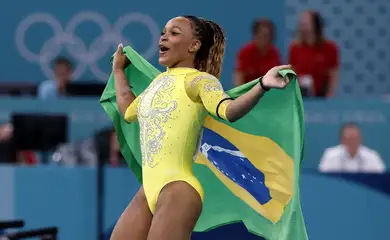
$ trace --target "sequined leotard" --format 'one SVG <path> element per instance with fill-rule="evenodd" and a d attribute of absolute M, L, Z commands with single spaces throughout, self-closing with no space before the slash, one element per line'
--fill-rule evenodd
<path fill-rule="evenodd" d="M 204 120 L 208 112 L 226 120 L 226 108 L 231 101 L 224 91 L 218 79 L 207 73 L 190 68 L 172 68 L 156 77 L 147 89 L 133 101 L 126 111 L 125 120 L 129 122 L 138 120 L 140 127 L 140 138 L 142 157 L 143 186 L 151 212 L 154 213 L 159 194 L 163 187 L 173 181 L 185 181 L 196 189 L 203 201 L 204 194 L 202 186 L 194 175 L 192 169 L 193 159 L 201 132 Z"/>

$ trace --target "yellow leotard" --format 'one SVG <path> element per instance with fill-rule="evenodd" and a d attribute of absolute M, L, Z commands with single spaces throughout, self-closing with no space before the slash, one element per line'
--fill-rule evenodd
<path fill-rule="evenodd" d="M 203 201 L 204 194 L 202 186 L 193 173 L 192 168 L 193 160 L 201 133 L 203 122 L 208 112 L 226 120 L 226 108 L 231 101 L 224 91 L 218 79 L 207 73 L 190 68 L 172 68 L 159 75 L 155 79 L 143 93 L 137 97 L 127 109 L 125 115 L 125 120 L 129 122 L 138 120 L 140 127 L 140 138 L 142 158 L 143 186 L 151 212 L 154 213 L 159 194 L 163 187 L 172 181 L 185 181 L 196 189 Z"/>

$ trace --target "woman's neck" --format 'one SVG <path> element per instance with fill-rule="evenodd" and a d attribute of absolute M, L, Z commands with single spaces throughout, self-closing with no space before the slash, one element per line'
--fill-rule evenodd
<path fill-rule="evenodd" d="M 319 43 L 321 39 L 318 37 L 314 35 L 313 36 L 309 35 L 311 36 L 306 36 L 303 40 L 302 38 L 302 42 L 310 46 L 311 46 L 315 45 Z"/>
<path fill-rule="evenodd" d="M 192 60 L 187 60 L 180 62 L 177 63 L 169 67 L 170 68 L 195 68 L 193 60 L 191 59 Z"/>
<path fill-rule="evenodd" d="M 256 44 L 258 50 L 261 54 L 265 55 L 267 52 L 270 46 L 269 44 Z"/>

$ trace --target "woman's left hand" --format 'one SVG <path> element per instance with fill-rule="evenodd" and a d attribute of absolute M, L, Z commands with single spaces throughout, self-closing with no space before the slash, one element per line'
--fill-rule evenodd
<path fill-rule="evenodd" d="M 118 45 L 117 50 L 114 55 L 113 60 L 113 66 L 112 64 L 113 70 L 118 70 L 116 69 L 122 70 L 126 68 L 130 63 L 130 61 L 127 57 L 126 54 L 123 53 L 123 45 L 122 43 Z"/>
<path fill-rule="evenodd" d="M 262 85 L 263 83 L 264 87 L 271 88 L 283 89 L 289 84 L 290 80 L 288 77 L 283 78 L 279 73 L 279 71 L 284 70 L 291 69 L 291 65 L 282 65 L 280 66 L 276 66 L 269 70 L 263 78 L 262 81 Z"/>

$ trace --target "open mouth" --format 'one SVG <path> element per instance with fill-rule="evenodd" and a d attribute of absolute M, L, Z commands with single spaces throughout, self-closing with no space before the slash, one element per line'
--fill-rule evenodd
<path fill-rule="evenodd" d="M 166 53 L 168 50 L 169 52 L 169 48 L 164 46 L 160 45 L 160 54 Z"/>

